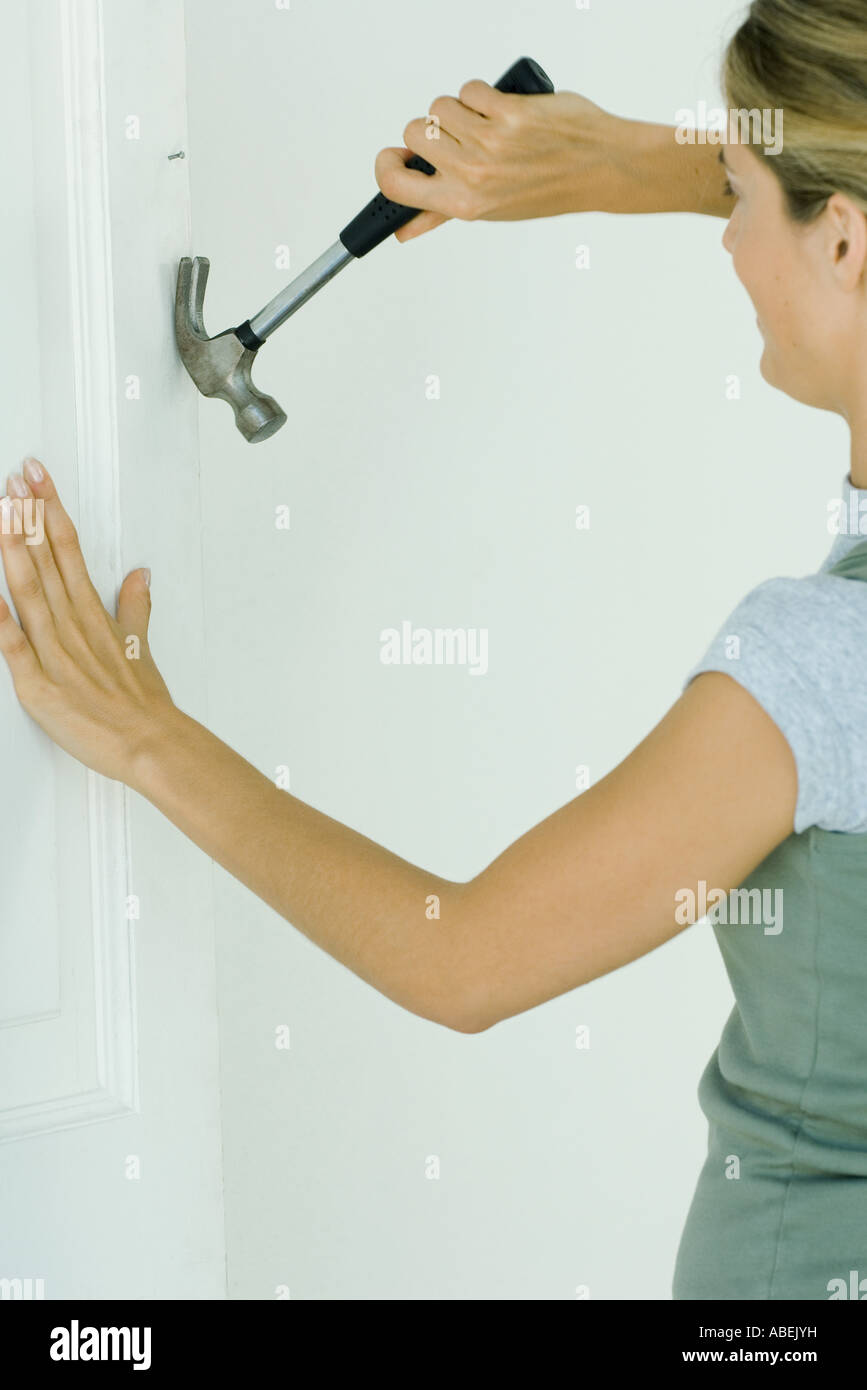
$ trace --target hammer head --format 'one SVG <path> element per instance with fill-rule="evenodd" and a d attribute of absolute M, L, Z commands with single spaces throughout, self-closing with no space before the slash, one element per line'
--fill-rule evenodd
<path fill-rule="evenodd" d="M 180 355 L 187 372 L 203 395 L 224 400 L 232 407 L 238 428 L 249 442 L 260 442 L 275 433 L 286 421 L 286 414 L 272 397 L 259 391 L 252 383 L 251 373 L 256 353 L 243 345 L 232 328 L 212 338 L 206 334 L 203 321 L 203 303 L 209 271 L 209 259 L 183 257 L 179 265 L 175 304 L 175 334 Z"/>

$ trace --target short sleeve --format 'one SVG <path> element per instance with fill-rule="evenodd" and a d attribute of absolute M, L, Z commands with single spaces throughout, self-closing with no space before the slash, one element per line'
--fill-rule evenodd
<path fill-rule="evenodd" d="M 683 688 L 704 671 L 721 671 L 735 678 L 769 714 L 790 744 L 797 768 L 798 790 L 794 827 L 797 834 L 814 825 L 827 830 L 860 833 L 867 831 L 867 582 L 820 573 L 802 578 L 773 578 L 753 589 L 732 612 L 699 662 L 688 672 Z"/>

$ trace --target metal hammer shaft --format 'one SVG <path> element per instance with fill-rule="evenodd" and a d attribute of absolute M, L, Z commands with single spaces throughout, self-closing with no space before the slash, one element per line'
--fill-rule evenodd
<path fill-rule="evenodd" d="M 339 240 L 319 257 L 313 263 L 270 301 L 249 321 L 249 328 L 260 344 L 249 343 L 248 346 L 260 345 L 297 310 L 355 257 Z"/>

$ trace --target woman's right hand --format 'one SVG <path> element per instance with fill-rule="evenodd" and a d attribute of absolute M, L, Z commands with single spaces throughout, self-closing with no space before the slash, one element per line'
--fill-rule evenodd
<path fill-rule="evenodd" d="M 430 106 L 430 116 L 413 119 L 404 130 L 405 148 L 384 148 L 376 158 L 375 175 L 380 188 L 391 200 L 426 210 L 394 234 L 401 241 L 412 239 L 454 217 L 463 220 L 521 220 L 580 211 L 618 211 L 615 189 L 620 160 L 640 124 L 610 114 L 585 97 L 573 92 L 527 95 L 503 93 L 481 80 L 472 80 L 461 88 L 459 98 L 440 96 Z M 421 155 L 437 168 L 431 176 L 404 167 L 411 154 Z"/>

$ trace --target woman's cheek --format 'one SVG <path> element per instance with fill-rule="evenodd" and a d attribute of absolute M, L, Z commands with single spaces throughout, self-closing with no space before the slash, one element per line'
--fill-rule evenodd
<path fill-rule="evenodd" d="M 736 274 L 747 291 L 756 309 L 760 312 L 757 296 L 761 298 L 762 288 L 765 282 L 757 266 L 755 254 L 748 235 L 745 228 L 738 236 L 733 253 L 733 264 Z"/>

